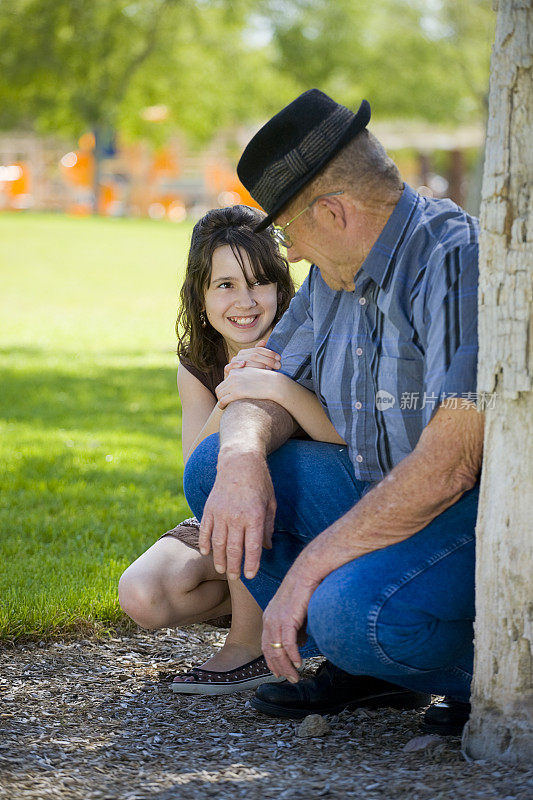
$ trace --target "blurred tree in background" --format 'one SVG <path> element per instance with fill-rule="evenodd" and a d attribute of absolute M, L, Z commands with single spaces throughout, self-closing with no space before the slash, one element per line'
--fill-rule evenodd
<path fill-rule="evenodd" d="M 134 137 L 163 137 L 178 127 L 197 140 L 205 140 L 223 126 L 266 117 L 306 88 L 319 87 L 350 107 L 357 105 L 364 95 L 371 100 L 375 114 L 384 117 L 414 117 L 436 122 L 459 123 L 482 117 L 487 92 L 490 50 L 495 17 L 489 0 L 257 0 L 21 0 L 0 0 L 0 126 L 5 129 L 24 128 L 77 136 L 88 129 L 118 129 Z M 164 103 L 170 111 L 163 124 L 156 126 L 142 119 L 141 108 Z"/>
<path fill-rule="evenodd" d="M 115 130 L 130 138 L 146 138 L 163 143 L 178 128 L 201 143 L 218 130 L 261 112 L 261 84 L 256 87 L 256 78 L 272 70 L 261 51 L 248 47 L 245 29 L 254 0 L 60 0 L 0 0 L 0 127 L 77 137 L 89 130 L 94 133 L 94 211 L 98 206 L 102 160 L 109 152 Z M 143 109 L 159 104 L 165 105 L 165 115 L 156 126 L 142 114 Z"/>
<path fill-rule="evenodd" d="M 280 72 L 292 76 L 300 91 L 315 85 L 350 107 L 357 106 L 363 96 L 371 100 L 374 113 L 380 117 L 417 118 L 439 123 L 461 123 L 483 118 L 487 102 L 491 44 L 494 37 L 495 15 L 488 0 L 334 0 L 264 0 L 262 7 L 266 22 L 272 25 L 275 45 L 275 65 Z"/>
<path fill-rule="evenodd" d="M 266 65 L 256 52 L 250 52 L 243 34 L 252 0 L 96 0 L 10 0 L 0 2 L 0 125 L 4 128 L 20 127 L 76 136 L 89 129 L 119 129 L 137 136 L 164 137 L 168 130 L 178 127 L 199 139 L 207 138 L 219 127 L 232 123 L 241 116 L 246 101 L 249 114 L 258 110 L 252 101 L 262 93 L 253 91 L 253 73 L 259 74 Z M 140 117 L 141 108 L 164 102 L 171 112 L 164 125 L 155 127 Z"/>

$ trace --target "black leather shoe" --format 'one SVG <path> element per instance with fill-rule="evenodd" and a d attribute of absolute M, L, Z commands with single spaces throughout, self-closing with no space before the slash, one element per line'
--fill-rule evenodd
<path fill-rule="evenodd" d="M 367 676 L 353 676 L 325 660 L 313 677 L 301 680 L 296 685 L 287 681 L 277 684 L 264 684 L 259 686 L 251 703 L 254 709 L 271 716 L 296 719 L 300 719 L 312 713 L 323 714 L 335 714 L 345 709 L 388 707 L 403 709 L 413 709 L 428 705 L 432 699 L 429 694 L 414 692 L 383 680 Z"/>
<path fill-rule="evenodd" d="M 445 697 L 444 700 L 433 705 L 427 710 L 424 716 L 421 727 L 425 733 L 430 733 L 444 736 L 449 735 L 457 736 L 461 735 L 464 727 L 469 718 L 471 707 L 470 703 L 458 701 Z"/>

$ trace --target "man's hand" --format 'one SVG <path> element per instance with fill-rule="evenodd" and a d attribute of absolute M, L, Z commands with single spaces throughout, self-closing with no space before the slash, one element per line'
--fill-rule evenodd
<path fill-rule="evenodd" d="M 219 461 L 216 480 L 205 506 L 200 528 L 199 547 L 202 554 L 207 555 L 212 547 L 215 570 L 222 574 L 227 572 L 227 578 L 237 580 L 240 576 L 243 551 L 245 556 L 244 573 L 247 578 L 253 578 L 259 569 L 262 546 L 270 548 L 274 524 L 276 504 L 272 482 L 265 457 L 257 453 L 240 453 L 225 457 L 221 454 Z"/>
<path fill-rule="evenodd" d="M 223 414 L 220 424 L 220 446 L 216 480 L 205 506 L 200 531 L 200 551 L 207 555 L 212 547 L 215 567 L 219 573 L 227 572 L 228 579 L 239 579 L 243 550 L 245 554 L 244 573 L 247 578 L 253 578 L 259 568 L 262 546 L 270 547 L 274 524 L 276 505 L 272 482 L 267 463 L 267 455 L 285 442 L 296 428 L 296 424 L 288 412 L 278 404 L 267 401 L 240 400 L 230 404 Z"/>
<path fill-rule="evenodd" d="M 284 676 L 291 682 L 296 682 L 300 679 L 297 670 L 301 665 L 301 659 L 297 643 L 298 634 L 305 622 L 309 603 L 312 595 L 318 583 L 313 582 L 307 577 L 302 577 L 302 571 L 291 569 L 286 575 L 277 592 L 270 602 L 265 611 L 263 617 L 262 649 L 269 668 L 277 677 Z M 284 646 L 274 646 L 280 644 Z"/>

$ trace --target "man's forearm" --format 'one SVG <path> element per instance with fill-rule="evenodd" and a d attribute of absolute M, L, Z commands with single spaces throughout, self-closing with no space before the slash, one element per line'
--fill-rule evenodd
<path fill-rule="evenodd" d="M 240 575 L 243 547 L 245 547 L 244 574 L 249 579 L 254 577 L 259 567 L 262 548 L 271 546 L 276 506 L 273 486 L 266 459 L 267 454 L 282 445 L 295 429 L 295 422 L 287 411 L 272 401 L 241 400 L 232 402 L 224 411 L 220 426 L 220 446 L 216 480 L 205 506 L 200 529 L 199 545 L 201 554 L 207 555 L 212 546 L 215 569 L 221 574 L 226 572 L 229 579 L 237 579 Z"/>
<path fill-rule="evenodd" d="M 349 511 L 307 546 L 292 567 L 300 574 L 311 574 L 316 585 L 333 570 L 360 556 L 405 540 L 428 525 L 432 520 L 460 499 L 463 493 L 475 484 L 481 467 L 483 439 L 483 419 L 475 410 L 471 410 L 469 435 L 463 436 L 465 447 L 454 448 L 453 444 L 455 432 L 443 413 L 440 418 L 436 435 L 426 430 L 426 440 L 394 468 L 389 475 L 378 484 Z"/>
<path fill-rule="evenodd" d="M 240 453 L 256 453 L 266 456 L 281 446 L 292 434 L 297 429 L 297 424 L 289 413 L 281 406 L 273 401 L 253 400 L 239 400 L 231 403 L 224 411 L 220 425 L 220 448 L 221 454 Z"/>

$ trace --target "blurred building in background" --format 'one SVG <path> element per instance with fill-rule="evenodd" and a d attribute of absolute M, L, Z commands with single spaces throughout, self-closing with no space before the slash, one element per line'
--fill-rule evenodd
<path fill-rule="evenodd" d="M 253 128 L 221 133 L 204 151 L 191 152 L 182 137 L 173 137 L 162 147 L 156 148 L 146 143 L 127 144 L 111 138 L 101 146 L 96 160 L 94 134 L 88 132 L 72 143 L 16 132 L 0 134 L 0 209 L 21 212 L 28 210 L 64 212 L 77 215 L 87 215 L 96 212 L 108 216 L 148 217 L 178 222 L 188 218 L 196 219 L 209 208 L 240 203 L 256 205 L 238 179 L 235 169 L 238 151 L 254 133 Z M 372 129 L 399 165 L 404 180 L 424 194 L 439 197 L 449 197 L 473 213 L 478 212 L 484 134 L 482 125 L 448 130 L 417 122 L 375 123 Z"/>

